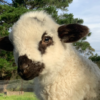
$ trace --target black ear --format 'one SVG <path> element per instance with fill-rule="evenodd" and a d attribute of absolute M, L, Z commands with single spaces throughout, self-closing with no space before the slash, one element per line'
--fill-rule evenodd
<path fill-rule="evenodd" d="M 6 37 L 0 38 L 0 49 L 2 49 L 8 51 L 13 51 L 13 46 L 8 37 L 7 35 Z"/>
<path fill-rule="evenodd" d="M 62 41 L 68 43 L 75 42 L 84 37 L 89 33 L 89 31 L 88 27 L 82 25 L 76 24 L 71 24 L 67 25 L 64 25 L 59 27 L 58 29 L 58 33 L 59 39 L 60 37 Z"/>

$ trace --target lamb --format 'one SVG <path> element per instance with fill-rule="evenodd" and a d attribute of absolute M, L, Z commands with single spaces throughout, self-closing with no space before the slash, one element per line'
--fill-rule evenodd
<path fill-rule="evenodd" d="M 89 33 L 89 30 L 87 26 L 77 24 L 59 25 L 47 14 L 43 11 L 32 11 L 24 14 L 20 17 L 18 21 L 14 24 L 12 28 L 12 32 L 8 36 L 1 38 L 0 39 L 0 49 L 3 49 L 9 51 L 13 51 L 15 61 L 18 67 L 18 73 L 21 77 L 21 78 L 25 80 L 29 80 L 34 79 L 34 89 L 35 93 L 40 100 L 99 100 L 100 98 L 99 94 L 100 92 L 100 84 L 99 86 L 100 80 L 100 70 L 97 65 L 88 59 L 85 58 L 81 55 L 78 52 L 72 45 L 72 43 L 77 41 L 85 36 Z"/>

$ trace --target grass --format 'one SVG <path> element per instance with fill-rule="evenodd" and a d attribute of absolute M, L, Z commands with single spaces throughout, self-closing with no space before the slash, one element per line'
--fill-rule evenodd
<path fill-rule="evenodd" d="M 32 93 L 25 92 L 23 95 L 13 96 L 15 95 L 11 96 L 6 96 L 2 94 L 0 94 L 0 100 L 38 100 L 34 94 Z"/>

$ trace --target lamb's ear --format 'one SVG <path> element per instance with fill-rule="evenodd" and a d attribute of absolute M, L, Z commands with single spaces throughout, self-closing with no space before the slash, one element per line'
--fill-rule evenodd
<path fill-rule="evenodd" d="M 6 37 L 4 37 L 0 38 L 0 49 L 6 50 L 7 51 L 13 51 L 13 46 L 8 37 L 7 35 Z"/>
<path fill-rule="evenodd" d="M 60 39 L 64 42 L 69 43 L 75 42 L 84 37 L 89 33 L 89 31 L 88 27 L 82 25 L 76 24 L 70 24 L 68 25 L 64 25 L 59 27 L 58 30 L 58 35 Z"/>

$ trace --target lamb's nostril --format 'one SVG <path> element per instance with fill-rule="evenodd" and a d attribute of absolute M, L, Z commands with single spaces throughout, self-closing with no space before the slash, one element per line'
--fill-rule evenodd
<path fill-rule="evenodd" d="M 18 71 L 19 75 L 23 76 L 23 75 L 27 73 L 29 69 L 29 67 L 25 66 L 26 67 L 22 70 L 19 69 Z"/>
<path fill-rule="evenodd" d="M 23 73 L 26 74 L 24 73 L 28 73 L 27 72 L 26 68 Z"/>
<path fill-rule="evenodd" d="M 28 64 L 25 64 L 17 66 L 19 67 L 18 70 L 19 75 L 23 76 L 23 75 L 27 73 L 29 69 L 29 65 Z"/>
<path fill-rule="evenodd" d="M 24 69 L 28 68 L 28 65 L 26 65 L 25 64 Z"/>

